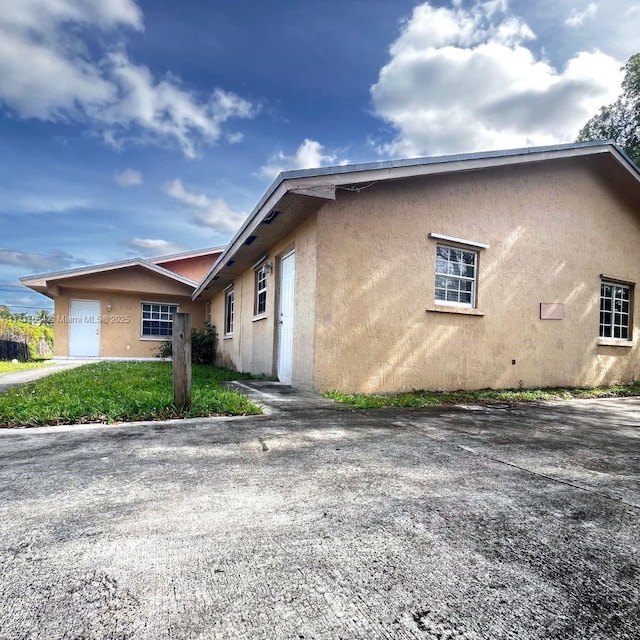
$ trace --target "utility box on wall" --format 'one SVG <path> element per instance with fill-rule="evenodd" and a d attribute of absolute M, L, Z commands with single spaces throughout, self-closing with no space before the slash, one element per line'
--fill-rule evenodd
<path fill-rule="evenodd" d="M 540 303 L 540 320 L 562 320 L 564 317 L 564 303 Z"/>

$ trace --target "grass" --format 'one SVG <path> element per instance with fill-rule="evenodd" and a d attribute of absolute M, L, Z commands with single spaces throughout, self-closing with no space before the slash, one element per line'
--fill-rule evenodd
<path fill-rule="evenodd" d="M 9 361 L 0 361 L 0 375 L 39 368 L 52 364 L 52 360 L 44 360 L 46 361 L 24 362 L 13 363 Z"/>
<path fill-rule="evenodd" d="M 370 409 L 390 407 L 425 407 L 458 404 L 509 404 L 523 402 L 622 397 L 640 396 L 640 384 L 624 385 L 620 384 L 606 387 L 587 388 L 575 387 L 558 387 L 523 389 L 505 389 L 499 390 L 487 389 L 467 391 L 415 391 L 407 393 L 375 395 L 355 394 L 347 394 L 336 391 L 325 392 L 325 397 L 361 409 Z"/>
<path fill-rule="evenodd" d="M 222 415 L 241 415 L 262 413 L 260 408 L 240 393 L 223 388 L 220 383 L 227 380 L 248 379 L 249 375 L 207 365 L 194 365 L 192 380 L 192 408 L 187 411 L 180 411 L 173 404 L 171 362 L 99 362 L 55 374 L 23 386 L 12 388 L 0 397 L 0 426 L 28 426 L 79 423 L 132 421 Z"/>

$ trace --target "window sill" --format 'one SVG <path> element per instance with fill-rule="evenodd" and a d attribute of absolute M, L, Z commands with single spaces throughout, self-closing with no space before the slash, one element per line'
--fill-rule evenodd
<path fill-rule="evenodd" d="M 233 334 L 227 334 L 223 336 L 223 340 L 229 340 L 234 338 Z"/>
<path fill-rule="evenodd" d="M 612 339 L 600 338 L 597 342 L 597 346 L 617 347 L 628 348 L 632 348 L 635 346 L 633 341 L 629 340 L 619 339 Z"/>
<path fill-rule="evenodd" d="M 266 313 L 264 314 L 257 315 L 252 318 L 252 322 L 255 322 L 267 319 L 267 315 Z"/>
<path fill-rule="evenodd" d="M 485 313 L 477 309 L 473 308 L 458 307 L 454 306 L 444 305 L 436 305 L 426 309 L 426 312 L 448 313 L 481 317 L 486 315 Z"/>
<path fill-rule="evenodd" d="M 172 336 L 141 336 L 139 339 L 142 341 L 161 341 L 172 340 Z"/>

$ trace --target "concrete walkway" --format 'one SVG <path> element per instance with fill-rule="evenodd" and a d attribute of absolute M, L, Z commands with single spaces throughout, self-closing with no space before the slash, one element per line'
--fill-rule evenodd
<path fill-rule="evenodd" d="M 59 372 L 68 370 L 94 361 L 84 360 L 66 360 L 64 361 L 55 361 L 40 368 L 33 369 L 0 375 L 0 394 L 13 387 L 37 380 Z"/>

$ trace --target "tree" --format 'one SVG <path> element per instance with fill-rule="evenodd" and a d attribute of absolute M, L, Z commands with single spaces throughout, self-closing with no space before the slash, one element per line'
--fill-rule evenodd
<path fill-rule="evenodd" d="M 53 326 L 54 322 L 53 315 L 48 310 L 42 309 L 33 314 L 32 323 L 37 326 Z"/>
<path fill-rule="evenodd" d="M 614 103 L 602 107 L 599 113 L 589 120 L 579 133 L 577 141 L 601 140 L 605 139 L 612 140 L 622 147 L 635 163 L 640 166 L 640 53 L 636 53 L 631 57 L 623 68 L 625 72 L 621 95 Z"/>
<path fill-rule="evenodd" d="M 9 307 L 5 305 L 0 305 L 0 318 L 10 318 L 11 316 L 11 312 Z"/>

